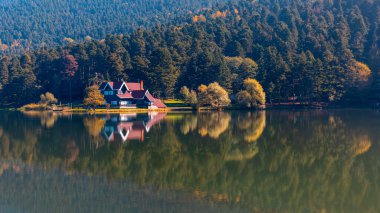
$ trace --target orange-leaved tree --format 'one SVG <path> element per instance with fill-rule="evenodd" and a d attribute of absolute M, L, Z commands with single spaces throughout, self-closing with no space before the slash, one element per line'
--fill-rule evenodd
<path fill-rule="evenodd" d="M 244 80 L 244 87 L 245 89 L 241 91 L 237 94 L 237 100 L 240 104 L 244 104 L 248 107 L 255 107 L 261 105 L 265 105 L 266 101 L 266 96 L 262 86 L 261 85 L 256 79 L 248 78 Z"/>
<path fill-rule="evenodd" d="M 84 99 L 84 105 L 87 106 L 100 106 L 105 104 L 105 100 L 103 95 L 99 90 L 97 85 L 94 85 L 87 88 L 86 89 L 86 95 Z"/>

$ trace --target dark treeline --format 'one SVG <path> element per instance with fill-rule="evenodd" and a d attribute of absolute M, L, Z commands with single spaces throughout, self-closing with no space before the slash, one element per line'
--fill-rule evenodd
<path fill-rule="evenodd" d="M 41 93 L 50 91 L 60 99 L 65 101 L 82 99 L 85 87 L 101 80 L 145 80 L 150 91 L 160 97 L 170 98 L 176 95 L 183 85 L 195 90 L 199 85 L 217 81 L 233 95 L 241 89 L 243 79 L 249 77 L 258 79 L 267 94 L 267 102 L 289 101 L 292 97 L 302 101 L 324 101 L 328 102 L 376 100 L 380 85 L 377 80 L 380 55 L 378 49 L 380 42 L 379 35 L 380 1 L 331 0 L 309 1 L 294 0 L 290 1 L 250 1 L 242 0 L 213 8 L 192 17 L 192 23 L 180 25 L 162 25 L 149 29 L 140 29 L 126 35 L 110 35 L 100 41 L 88 39 L 84 42 L 51 49 L 39 49 L 33 52 L 28 52 L 19 57 L 3 56 L 0 65 L 0 83 L 2 87 L 2 104 L 20 105 L 36 100 Z"/>
<path fill-rule="evenodd" d="M 68 0 L 64 1 L 56 0 L 0 0 L 0 41 L 0 52 L 10 53 L 31 48 L 61 44 L 69 42 L 84 40 L 87 36 L 98 39 L 104 38 L 108 34 L 126 33 L 141 27 L 146 27 L 153 26 L 160 23 L 175 23 L 182 20 L 181 16 L 209 8 L 218 2 L 225 2 L 228 0 L 199 0 L 195 1 L 189 0 L 82 0 Z"/>

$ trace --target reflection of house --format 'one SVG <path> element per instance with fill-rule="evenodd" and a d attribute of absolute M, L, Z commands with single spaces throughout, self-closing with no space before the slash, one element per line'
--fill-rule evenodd
<path fill-rule="evenodd" d="M 142 80 L 140 83 L 118 82 L 103 82 L 99 87 L 99 89 L 104 96 L 106 101 L 106 104 L 110 104 L 111 107 L 124 108 L 146 108 L 153 109 L 162 108 L 166 108 L 166 105 L 161 102 L 161 100 L 154 98 L 147 89 L 144 89 L 143 82 Z"/>
<path fill-rule="evenodd" d="M 119 139 L 123 142 L 130 140 L 135 140 L 144 141 L 145 132 L 149 132 L 153 125 L 157 125 L 166 115 L 166 113 L 161 113 L 155 112 L 157 113 L 139 114 L 125 114 L 115 115 L 108 118 L 107 119 L 103 132 L 104 135 L 108 141 L 114 141 Z"/>

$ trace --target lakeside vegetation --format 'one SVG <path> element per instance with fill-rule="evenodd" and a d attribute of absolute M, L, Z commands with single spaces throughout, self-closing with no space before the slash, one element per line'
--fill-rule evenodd
<path fill-rule="evenodd" d="M 65 103 L 83 100 L 85 88 L 103 80 L 143 80 L 154 96 L 164 99 L 172 99 L 177 97 L 182 87 L 186 86 L 191 90 L 197 90 L 198 86 L 217 82 L 230 94 L 235 94 L 243 89 L 243 80 L 247 78 L 257 79 L 266 93 L 266 102 L 271 103 L 288 102 L 293 99 L 300 102 L 353 103 L 370 103 L 379 101 L 378 61 L 380 56 L 378 52 L 379 32 L 379 1 L 358 1 L 348 0 L 343 2 L 339 0 L 305 1 L 278 1 L 264 0 L 258 1 L 241 0 L 219 5 L 211 9 L 191 14 L 186 24 L 176 25 L 160 25 L 147 29 L 138 29 L 129 34 L 106 36 L 104 40 L 88 40 L 81 43 L 74 43 L 54 48 L 41 48 L 34 51 L 27 51 L 19 56 L 15 55 L 0 56 L 0 104 L 4 107 L 21 106 L 25 104 L 38 101 L 38 95 L 47 92 L 55 94 L 57 98 Z"/>
<path fill-rule="evenodd" d="M 110 106 L 103 104 L 106 102 L 104 96 L 100 91 L 98 85 L 95 84 L 86 88 L 86 94 L 83 103 L 83 107 L 77 107 L 74 109 L 72 107 L 57 106 L 56 104 L 58 101 L 53 94 L 48 92 L 40 96 L 40 102 L 27 104 L 20 108 L 21 111 L 44 111 L 48 110 L 57 111 L 63 111 L 78 112 L 85 111 L 85 109 L 95 112 L 105 112 L 142 111 L 167 111 L 166 108 L 150 110 L 152 109 L 136 108 L 129 109 L 115 108 L 110 108 Z M 210 109 L 214 109 L 221 110 L 226 107 L 230 106 L 231 102 L 228 92 L 216 82 L 210 84 L 207 86 L 202 84 L 198 88 L 197 92 L 190 90 L 185 86 L 181 88 L 182 101 L 171 100 L 169 103 L 178 107 L 186 104 L 194 109 L 200 110 L 203 107 L 207 107 Z M 238 103 L 252 109 L 260 107 L 265 109 L 265 93 L 262 87 L 258 81 L 254 79 L 249 78 L 244 81 L 244 87 L 245 89 L 236 94 Z"/>

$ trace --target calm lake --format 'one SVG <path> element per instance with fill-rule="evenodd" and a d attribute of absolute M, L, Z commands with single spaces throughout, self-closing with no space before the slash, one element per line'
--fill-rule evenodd
<path fill-rule="evenodd" d="M 306 110 L 302 111 L 232 112 L 176 113 L 118 114 L 99 115 L 26 112 L 0 112 L 0 212 L 16 213 L 21 212 L 218 212 L 380 212 L 380 112 L 373 110 Z"/>

